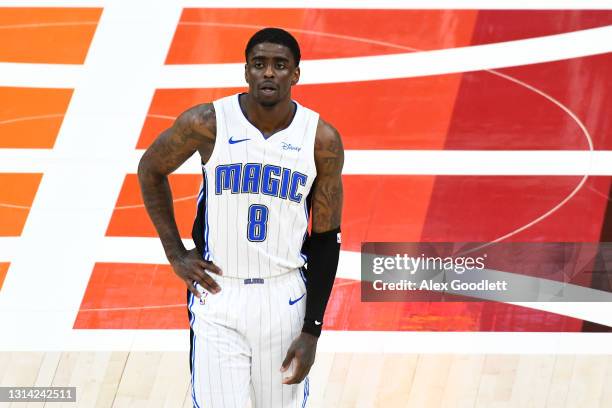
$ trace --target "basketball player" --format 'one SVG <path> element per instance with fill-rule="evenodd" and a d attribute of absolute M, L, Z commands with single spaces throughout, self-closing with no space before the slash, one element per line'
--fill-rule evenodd
<path fill-rule="evenodd" d="M 305 407 L 309 392 L 308 374 L 313 363 L 324 314 L 337 269 L 340 246 L 340 223 L 343 196 L 341 174 L 344 157 L 340 134 L 315 113 L 291 99 L 291 89 L 300 79 L 300 50 L 296 41 L 286 30 L 267 28 L 255 33 L 246 46 L 245 76 L 249 93 L 234 95 L 190 108 L 179 116 L 171 128 L 161 133 L 141 159 L 138 174 L 145 205 L 161 239 L 167 257 L 176 273 L 187 285 L 191 334 L 192 399 L 195 407 L 244 407 L 250 395 L 254 407 Z M 167 177 L 196 151 L 201 155 L 203 179 L 193 231 L 196 249 L 186 250 L 180 238 L 173 212 L 172 199 Z M 308 238 L 307 227 L 312 212 L 312 233 Z"/>

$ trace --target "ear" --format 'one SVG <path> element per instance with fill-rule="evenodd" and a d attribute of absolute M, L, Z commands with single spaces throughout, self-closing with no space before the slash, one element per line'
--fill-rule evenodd
<path fill-rule="evenodd" d="M 245 80 L 247 83 L 247 85 L 249 81 L 248 80 L 248 65 L 246 62 L 244 68 L 245 68 L 244 75 Z"/>
<path fill-rule="evenodd" d="M 300 69 L 298 65 L 295 70 L 292 77 L 291 84 L 292 86 L 297 84 L 299 82 L 300 74 Z"/>

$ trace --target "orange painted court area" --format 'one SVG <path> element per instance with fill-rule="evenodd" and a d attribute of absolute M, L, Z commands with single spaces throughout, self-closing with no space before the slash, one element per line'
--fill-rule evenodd
<path fill-rule="evenodd" d="M 42 174 L 14 174 L 0 173 L 0 236 L 20 236 L 28 215 L 42 176 Z"/>
<path fill-rule="evenodd" d="M 0 87 L 0 148 L 52 148 L 54 144 L 73 92 L 73 89 L 53 89 L 31 88 Z"/>
<path fill-rule="evenodd" d="M 10 264 L 9 262 L 0 262 L 0 291 L 2 288 L 2 286 L 6 277 Z"/>
<path fill-rule="evenodd" d="M 83 63 L 102 11 L 100 8 L 39 8 L 21 7 L 17 8 L 3 7 L 0 11 L 0 62 L 79 64 Z"/>

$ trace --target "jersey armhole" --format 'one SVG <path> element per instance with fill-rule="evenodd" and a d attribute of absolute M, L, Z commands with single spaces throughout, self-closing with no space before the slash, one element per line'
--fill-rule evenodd
<path fill-rule="evenodd" d="M 206 166 L 215 162 L 220 143 L 225 137 L 225 129 L 223 128 L 224 120 L 223 105 L 222 100 L 213 101 L 213 105 L 215 110 L 216 125 L 216 129 L 215 142 L 211 154 L 206 163 L 201 160 L 201 166 L 204 170 Z"/>
<path fill-rule="evenodd" d="M 317 172 L 315 156 L 315 151 L 316 137 L 320 116 L 317 112 L 311 111 L 310 115 L 311 115 L 309 126 L 311 126 L 315 129 L 311 131 L 312 136 L 311 139 L 311 145 L 310 164 L 312 167 L 314 175 L 314 180 L 316 180 Z"/>

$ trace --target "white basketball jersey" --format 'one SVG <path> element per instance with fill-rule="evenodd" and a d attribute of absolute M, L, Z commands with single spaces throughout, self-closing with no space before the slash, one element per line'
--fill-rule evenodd
<path fill-rule="evenodd" d="M 314 141 L 319 117 L 317 113 L 296 103 L 296 112 L 289 126 L 267 138 L 247 119 L 240 108 L 238 94 L 214 101 L 217 131 L 214 149 L 208 162 L 202 165 L 204 179 L 202 189 L 198 198 L 198 215 L 194 229 L 194 241 L 200 242 L 203 257 L 219 266 L 224 271 L 224 276 L 248 279 L 266 278 L 280 275 L 303 266 L 307 259 L 301 250 L 307 231 L 310 207 L 310 190 L 317 173 L 314 158 Z"/>

